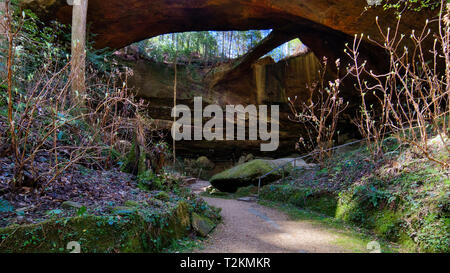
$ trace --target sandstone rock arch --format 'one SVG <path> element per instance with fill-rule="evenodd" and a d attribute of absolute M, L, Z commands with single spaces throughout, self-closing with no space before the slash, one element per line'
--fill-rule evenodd
<path fill-rule="evenodd" d="M 223 30 L 273 29 L 272 34 L 261 43 L 233 65 L 232 69 L 223 75 L 224 80 L 248 68 L 252 63 L 271 50 L 289 40 L 297 37 L 311 49 L 319 59 L 324 55 L 332 60 L 345 56 L 343 52 L 344 44 L 353 40 L 353 34 L 364 33 L 376 40 L 382 40 L 375 22 L 375 17 L 380 16 L 380 22 L 385 25 L 395 25 L 397 20 L 393 11 L 383 11 L 382 7 L 366 8 L 367 4 L 365 0 L 350 1 L 346 0 L 151 0 L 89 0 L 88 21 L 91 31 L 95 33 L 96 47 L 101 48 L 108 47 L 117 49 L 144 39 L 167 33 L 190 31 Z M 23 7 L 35 10 L 43 19 L 57 19 L 65 23 L 71 23 L 71 9 L 66 0 L 23 0 Z M 403 34 L 415 29 L 421 29 L 426 19 L 434 16 L 431 12 L 423 11 L 419 13 L 405 14 L 399 29 Z M 375 67 L 381 66 L 379 55 L 383 53 L 375 45 L 365 42 L 362 46 L 362 54 Z"/>
<path fill-rule="evenodd" d="M 380 16 L 380 22 L 387 25 L 392 25 L 397 21 L 393 12 L 384 12 L 382 7 L 372 8 L 364 10 L 368 3 L 364 0 L 349 1 L 345 0 L 151 0 L 89 0 L 88 21 L 91 26 L 91 31 L 96 34 L 97 47 L 120 48 L 135 42 L 162 34 L 175 32 L 213 30 L 281 29 L 291 25 L 291 29 L 317 31 L 321 33 L 336 32 L 351 36 L 357 33 L 364 33 L 370 35 L 375 39 L 380 38 L 374 22 L 375 16 Z M 71 7 L 63 0 L 23 0 L 23 6 L 34 10 L 46 19 L 58 19 L 63 22 L 69 23 L 71 19 Z M 399 29 L 405 33 L 413 29 L 419 29 L 424 23 L 426 18 L 434 17 L 432 12 L 421 11 L 420 13 L 406 14 Z M 327 36 L 317 37 L 325 41 Z"/>
<path fill-rule="evenodd" d="M 259 58 L 278 46 L 294 38 L 298 38 L 311 49 L 319 60 L 326 55 L 332 64 L 337 58 L 345 59 L 344 49 L 345 43 L 352 43 L 355 33 L 362 33 L 381 43 L 381 37 L 374 18 L 379 15 L 379 22 L 384 26 L 393 26 L 398 22 L 393 11 L 384 11 L 382 7 L 366 9 L 367 0 L 187 0 L 89 0 L 88 17 L 91 32 L 95 34 L 95 47 L 118 49 L 142 40 L 163 34 L 176 32 L 213 30 L 218 31 L 261 29 L 273 29 L 272 33 L 258 45 L 232 64 L 219 75 L 214 76 L 212 90 L 223 95 L 223 103 L 252 103 L 259 100 L 255 94 L 260 91 L 253 77 L 252 66 Z M 292 92 L 302 93 L 299 87 L 301 82 L 289 82 L 290 74 L 299 72 L 294 70 L 283 73 L 278 73 L 286 67 L 293 67 L 303 64 L 301 57 L 294 60 L 288 60 L 284 63 L 268 65 L 264 75 L 272 86 L 265 86 L 271 100 L 266 103 L 282 103 L 281 94 Z M 23 7 L 30 8 L 37 12 L 40 17 L 45 20 L 57 19 L 64 23 L 70 23 L 72 10 L 65 0 L 23 0 Z M 407 34 L 413 29 L 422 29 L 426 19 L 435 16 L 434 12 L 422 11 L 418 13 L 414 12 L 404 14 L 399 32 Z M 377 69 L 382 69 L 384 64 L 380 55 L 385 53 L 367 40 L 362 43 L 360 55 Z M 282 151 L 296 141 L 293 131 L 298 130 L 291 123 L 281 125 Z M 242 144 L 221 145 L 224 156 L 249 146 L 247 142 Z M 202 148 L 209 151 L 212 143 L 190 143 L 188 146 L 195 150 Z M 150 83 L 136 77 L 135 80 L 143 83 L 143 89 L 153 90 L 155 88 L 146 88 Z M 155 112 L 161 110 L 165 102 L 155 104 Z M 354 89 L 344 95 L 355 100 Z M 146 67 L 144 63 L 141 75 L 147 75 Z M 162 99 L 160 93 L 151 95 L 155 98 Z M 164 120 L 164 115 L 158 112 L 157 116 Z M 171 102 L 171 98 L 164 98 Z"/>

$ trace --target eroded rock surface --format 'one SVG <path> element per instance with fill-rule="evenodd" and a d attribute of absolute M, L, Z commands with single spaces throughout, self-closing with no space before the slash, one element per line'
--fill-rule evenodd
<path fill-rule="evenodd" d="M 366 33 L 378 40 L 378 30 L 374 22 L 375 16 L 380 16 L 380 22 L 392 25 L 397 21 L 392 12 L 384 12 L 382 7 L 371 8 L 366 11 L 367 1 L 325 0 L 288 0 L 266 1 L 244 0 L 182 0 L 178 1 L 156 0 L 151 1 L 145 0 L 89 0 L 88 18 L 92 31 L 98 34 L 96 38 L 98 47 L 119 48 L 144 39 L 166 33 L 187 31 L 220 30 L 274 29 L 292 25 L 300 33 L 306 31 L 313 30 L 324 33 L 338 32 L 351 36 L 356 33 Z M 49 18 L 56 18 L 63 22 L 71 22 L 71 9 L 66 0 L 23 0 L 24 6 L 33 8 L 42 16 Z M 425 18 L 430 18 L 433 13 L 423 11 L 409 16 L 404 16 L 403 22 L 400 27 L 401 33 L 413 29 L 418 29 L 424 24 Z M 319 37 L 325 43 L 327 36 Z"/>

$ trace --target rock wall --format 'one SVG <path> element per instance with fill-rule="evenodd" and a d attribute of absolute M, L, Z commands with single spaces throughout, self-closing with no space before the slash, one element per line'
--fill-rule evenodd
<path fill-rule="evenodd" d="M 280 146 L 277 152 L 270 153 L 260 153 L 260 141 L 179 141 L 177 147 L 177 154 L 196 157 L 202 155 L 206 155 L 212 158 L 233 158 L 237 160 L 243 153 L 252 153 L 256 155 L 273 156 L 286 156 L 296 153 L 295 144 L 303 131 L 302 126 L 291 121 L 287 118 L 291 113 L 287 103 L 287 97 L 297 97 L 301 101 L 309 101 L 312 95 L 311 91 L 308 87 L 319 79 L 319 71 L 322 67 L 320 62 L 311 51 L 302 55 L 292 57 L 276 63 L 269 57 L 262 58 L 252 66 L 251 70 L 243 74 L 238 78 L 212 86 L 211 81 L 212 77 L 208 77 L 212 72 L 208 69 L 199 67 L 195 69 L 184 66 L 179 66 L 178 81 L 178 104 L 189 105 L 193 110 L 193 97 L 202 95 L 204 107 L 208 104 L 218 104 L 224 107 L 226 105 L 273 104 L 280 105 Z M 173 64 L 158 64 L 148 60 L 140 60 L 129 64 L 133 70 L 133 75 L 130 79 L 129 84 L 139 96 L 148 100 L 150 116 L 157 121 L 159 128 L 169 132 L 172 123 L 171 110 L 173 106 Z"/>
<path fill-rule="evenodd" d="M 148 213 L 129 212 L 124 215 L 100 216 L 89 215 L 69 218 L 49 220 L 38 224 L 8 227 L 0 229 L 0 253 L 59 253 L 70 252 L 66 248 L 67 244 L 72 241 L 80 243 L 82 253 L 129 253 L 160 252 L 162 248 L 168 246 L 174 240 L 183 238 L 191 228 L 189 207 L 184 201 L 180 201 L 170 210 L 159 215 L 150 208 Z M 144 216 L 153 212 L 156 217 L 152 221 Z"/>

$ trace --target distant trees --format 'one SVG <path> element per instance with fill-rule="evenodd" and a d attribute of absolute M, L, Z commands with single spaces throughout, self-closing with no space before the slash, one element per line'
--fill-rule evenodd
<path fill-rule="evenodd" d="M 194 32 L 177 33 L 167 34 L 152 38 L 138 43 L 141 53 L 145 54 L 151 58 L 161 62 L 173 62 L 176 52 L 178 52 L 178 61 L 189 63 L 196 61 L 205 62 L 207 63 L 212 62 L 223 61 L 237 58 L 245 54 L 260 41 L 269 34 L 271 30 L 250 30 L 248 31 L 234 31 L 220 32 L 216 31 Z M 276 49 L 269 54 L 276 60 L 282 59 L 292 54 L 301 44 L 300 40 L 296 39 Z"/>
<path fill-rule="evenodd" d="M 218 45 L 217 41 L 210 32 L 188 32 L 184 33 L 175 33 L 163 35 L 147 40 L 140 42 L 139 46 L 142 52 L 146 54 L 150 57 L 158 61 L 166 61 L 171 62 L 175 59 L 175 55 L 178 55 L 178 60 L 183 61 L 190 62 L 195 59 L 198 60 L 207 61 L 214 57 L 218 57 Z"/>
<path fill-rule="evenodd" d="M 420 11 L 424 9 L 438 9 L 441 3 L 441 0 L 388 0 L 383 0 L 383 4 L 385 9 L 396 9 L 400 11 L 407 9 L 409 10 Z"/>

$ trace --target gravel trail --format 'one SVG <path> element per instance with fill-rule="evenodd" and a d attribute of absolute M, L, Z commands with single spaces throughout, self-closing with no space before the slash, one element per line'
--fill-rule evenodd
<path fill-rule="evenodd" d="M 285 214 L 275 209 L 265 207 L 253 202 L 247 202 L 235 200 L 203 197 L 209 204 L 216 207 L 222 208 L 222 212 L 223 222 L 217 227 L 206 241 L 205 248 L 196 252 L 209 253 L 318 253 L 331 253 L 347 252 L 349 251 L 333 243 L 339 237 L 334 233 L 325 229 L 306 221 L 296 221 L 292 220 Z M 205 187 L 207 182 L 203 181 L 191 186 L 198 192 Z"/>

